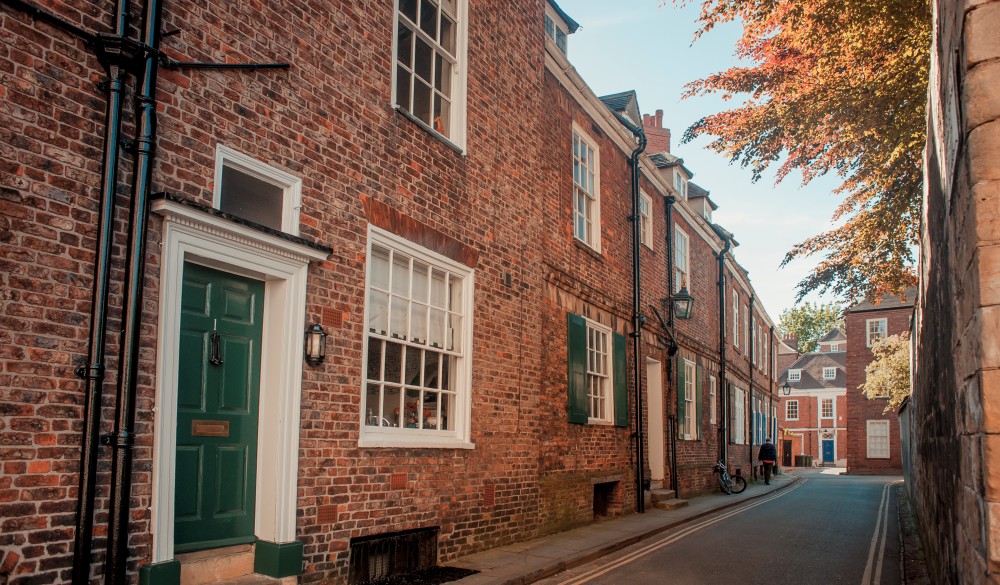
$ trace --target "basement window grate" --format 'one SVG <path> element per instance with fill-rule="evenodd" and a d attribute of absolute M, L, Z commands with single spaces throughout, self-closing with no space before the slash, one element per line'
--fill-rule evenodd
<path fill-rule="evenodd" d="M 435 567 L 437 562 L 437 548 L 439 527 L 428 528 L 360 537 L 351 540 L 351 551 L 348 584 L 353 585 L 371 585 L 387 583 L 394 577 L 410 574 Z"/>

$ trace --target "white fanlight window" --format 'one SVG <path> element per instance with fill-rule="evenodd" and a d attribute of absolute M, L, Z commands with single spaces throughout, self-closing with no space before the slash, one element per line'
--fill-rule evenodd
<path fill-rule="evenodd" d="M 213 198 L 213 206 L 220 211 L 265 227 L 295 235 L 299 233 L 299 215 L 301 204 L 301 179 L 286 172 L 222 145 L 217 145 Z"/>

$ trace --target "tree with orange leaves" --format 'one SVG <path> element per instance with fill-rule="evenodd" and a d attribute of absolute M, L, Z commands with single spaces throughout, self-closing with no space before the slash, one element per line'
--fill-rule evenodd
<path fill-rule="evenodd" d="M 798 169 L 805 182 L 834 171 L 843 181 L 835 192 L 844 197 L 833 218 L 837 227 L 803 241 L 786 254 L 782 266 L 795 258 L 826 252 L 818 266 L 796 287 L 799 300 L 811 291 L 830 291 L 846 299 L 875 298 L 898 292 L 915 282 L 912 251 L 918 236 L 922 182 L 922 155 L 925 139 L 925 108 L 931 37 L 931 14 L 928 0 L 704 0 L 697 37 L 723 22 L 742 21 L 744 27 L 735 55 L 751 65 L 732 68 L 689 84 L 685 96 L 719 93 L 726 99 L 745 98 L 738 107 L 703 118 L 685 131 L 684 142 L 706 134 L 714 137 L 709 147 L 750 169 L 756 182 L 770 165 L 777 165 L 777 182 Z"/>

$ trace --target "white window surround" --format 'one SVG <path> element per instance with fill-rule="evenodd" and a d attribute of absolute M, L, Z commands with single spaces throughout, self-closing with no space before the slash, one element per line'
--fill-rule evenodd
<path fill-rule="evenodd" d="M 866 457 L 870 459 L 890 459 L 890 424 L 888 420 L 867 420 L 866 431 Z"/>
<path fill-rule="evenodd" d="M 612 353 L 613 349 L 613 333 L 610 328 L 590 319 L 585 318 L 587 333 L 587 346 L 588 360 L 586 376 L 587 389 L 588 419 L 588 424 L 614 424 L 613 367 Z"/>
<path fill-rule="evenodd" d="M 839 352 L 840 350 L 840 344 L 838 343 L 831 343 L 830 346 L 830 351 L 833 352 Z"/>
<path fill-rule="evenodd" d="M 823 380 L 835 380 L 837 372 L 837 367 L 823 367 Z"/>
<path fill-rule="evenodd" d="M 574 121 L 572 128 L 571 155 L 574 168 L 573 185 L 573 234 L 576 239 L 599 253 L 601 250 L 601 193 L 600 150 L 595 140 Z M 578 141 L 590 155 L 581 160 L 576 151 Z M 578 172 L 583 174 L 576 176 Z"/>
<path fill-rule="evenodd" d="M 789 369 L 788 371 L 787 380 L 790 382 L 796 382 L 801 380 L 801 369 Z"/>
<path fill-rule="evenodd" d="M 733 343 L 734 347 L 739 348 L 739 294 L 736 290 L 732 290 L 733 332 Z"/>
<path fill-rule="evenodd" d="M 456 20 L 454 59 L 451 80 L 451 100 L 449 129 L 445 134 L 434 128 L 434 124 L 425 122 L 409 110 L 409 105 L 398 104 L 397 97 L 399 50 L 399 28 L 401 24 L 399 0 L 394 2 L 391 56 L 391 89 L 390 102 L 393 108 L 451 146 L 460 153 L 464 154 L 466 149 L 467 133 L 466 113 L 467 109 L 467 94 L 468 0 L 454 0 L 454 16 Z M 417 37 L 427 41 L 431 38 L 418 26 L 414 28 L 406 23 L 405 27 L 414 32 Z M 431 61 L 436 61 L 433 55 L 437 55 L 437 48 L 441 46 L 436 41 L 431 45 L 434 49 Z M 431 88 L 432 104 L 436 89 Z M 409 72 L 412 84 L 415 76 Z M 413 90 L 411 85 L 410 97 Z"/>
<path fill-rule="evenodd" d="M 371 426 L 366 424 L 366 412 L 363 408 L 359 413 L 359 447 L 455 448 L 470 449 L 475 447 L 471 440 L 471 385 L 472 363 L 473 311 L 474 271 L 467 266 L 375 226 L 369 225 L 366 258 L 372 258 L 372 246 L 375 242 L 433 266 L 439 266 L 462 277 L 462 306 L 460 311 L 463 318 L 460 349 L 455 347 L 460 357 L 452 374 L 455 378 L 455 411 L 450 414 L 455 420 L 450 431 L 423 429 Z M 367 327 L 361 365 L 368 364 Z M 365 302 L 364 324 L 370 323 L 370 302 Z M 359 391 L 361 396 L 366 396 L 367 384 L 363 378 Z M 366 279 L 366 300 L 367 296 L 367 284 L 371 278 L 369 273 Z M 372 262 L 367 262 L 369 270 Z"/>
<path fill-rule="evenodd" d="M 555 44 L 559 51 L 565 55 L 568 51 L 568 28 L 549 3 L 546 3 L 544 19 L 546 37 Z"/>
<path fill-rule="evenodd" d="M 679 167 L 675 169 L 674 176 L 674 188 L 677 193 L 678 198 L 685 200 L 688 198 L 688 179 L 683 174 L 683 172 Z"/>
<path fill-rule="evenodd" d="M 298 177 L 269 165 L 231 148 L 218 143 L 216 150 L 213 190 L 213 208 L 221 209 L 223 168 L 229 167 L 283 189 L 284 195 L 282 206 L 281 231 L 293 235 L 299 235 L 302 180 Z"/>
<path fill-rule="evenodd" d="M 798 420 L 799 416 L 799 404 L 798 400 L 786 400 L 786 420 Z"/>
<path fill-rule="evenodd" d="M 746 426 L 747 392 L 742 389 L 734 387 L 733 397 L 734 397 L 732 426 L 733 430 L 730 438 L 732 443 L 737 444 L 746 444 Z"/>
<path fill-rule="evenodd" d="M 675 292 L 679 292 L 683 288 L 687 287 L 689 293 L 693 293 L 690 275 L 690 237 L 679 226 L 675 226 L 674 243 L 674 284 Z"/>
<path fill-rule="evenodd" d="M 648 248 L 652 249 L 653 236 L 652 227 L 652 213 L 653 205 L 652 198 L 644 192 L 640 190 L 639 220 L 640 222 L 640 242 Z"/>
<path fill-rule="evenodd" d="M 820 419 L 833 419 L 835 416 L 834 398 L 820 398 Z"/>
<path fill-rule="evenodd" d="M 260 403 L 269 405 L 261 409 L 258 430 L 258 470 L 256 481 L 255 536 L 259 539 L 280 544 L 295 541 L 300 405 L 303 362 L 303 331 L 305 324 L 305 298 L 309 261 L 324 261 L 329 254 L 166 200 L 153 201 L 151 211 L 164 217 L 161 245 L 159 312 L 156 346 L 156 369 L 151 509 L 152 563 L 174 559 L 174 485 L 176 454 L 178 343 L 184 263 L 192 262 L 264 281 L 265 288 L 260 381 Z"/>
<path fill-rule="evenodd" d="M 877 319 L 870 319 L 866 320 L 866 341 L 867 347 L 871 347 L 876 340 L 882 339 L 887 336 L 887 318 L 879 318 Z"/>

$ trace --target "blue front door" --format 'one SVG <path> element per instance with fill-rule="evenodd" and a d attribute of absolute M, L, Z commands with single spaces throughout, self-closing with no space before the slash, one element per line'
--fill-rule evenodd
<path fill-rule="evenodd" d="M 822 459 L 823 463 L 834 463 L 834 440 L 822 440 Z"/>

